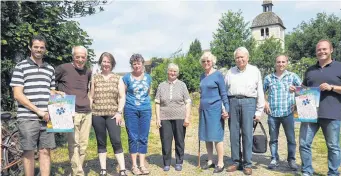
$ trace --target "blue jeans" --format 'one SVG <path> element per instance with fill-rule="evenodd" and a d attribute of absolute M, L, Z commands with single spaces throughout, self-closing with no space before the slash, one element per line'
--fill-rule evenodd
<path fill-rule="evenodd" d="M 329 167 L 328 176 L 337 176 L 341 173 L 337 172 L 341 162 L 340 147 L 340 120 L 324 119 L 318 119 L 318 123 L 301 123 L 300 132 L 300 145 L 299 149 L 302 162 L 302 173 L 307 173 L 312 175 L 314 171 L 312 165 L 312 160 L 311 145 L 314 137 L 316 133 L 319 129 L 321 127 L 323 133 L 325 138 L 328 150 L 328 169 Z"/>
<path fill-rule="evenodd" d="M 245 98 L 241 99 L 233 98 L 229 98 L 230 108 L 230 114 L 229 123 L 230 133 L 231 151 L 231 155 L 234 165 L 240 166 L 242 163 L 244 168 L 250 168 L 252 165 L 252 153 L 253 131 L 253 120 L 255 115 L 256 107 L 256 98 Z M 242 157 L 240 154 L 240 131 L 241 131 L 243 151 L 244 162 L 242 162 Z"/>
<path fill-rule="evenodd" d="M 292 160 L 296 160 L 295 158 L 296 150 L 295 131 L 293 114 L 290 114 L 290 115 L 282 117 L 276 117 L 268 116 L 268 122 L 270 139 L 269 144 L 270 149 L 271 153 L 271 159 L 274 160 L 279 160 L 278 149 L 278 138 L 280 126 L 281 123 L 283 126 L 287 141 L 288 154 L 287 159 L 288 162 Z"/>
<path fill-rule="evenodd" d="M 124 111 L 124 115 L 128 136 L 129 148 L 129 152 L 134 154 L 135 153 L 147 154 L 148 137 L 150 128 L 151 114 L 151 109 L 144 110 L 140 110 L 129 108 L 125 108 Z"/>

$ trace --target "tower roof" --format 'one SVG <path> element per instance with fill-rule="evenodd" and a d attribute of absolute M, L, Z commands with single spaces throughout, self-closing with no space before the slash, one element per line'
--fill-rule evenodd
<path fill-rule="evenodd" d="M 263 1 L 262 5 L 271 4 L 272 4 L 272 0 L 263 0 Z"/>
<path fill-rule="evenodd" d="M 278 17 L 275 13 L 270 11 L 271 12 L 264 12 L 258 15 L 253 21 L 251 26 L 251 30 L 253 28 L 265 26 L 274 25 L 279 25 L 285 29 L 283 22 L 280 17 Z"/>

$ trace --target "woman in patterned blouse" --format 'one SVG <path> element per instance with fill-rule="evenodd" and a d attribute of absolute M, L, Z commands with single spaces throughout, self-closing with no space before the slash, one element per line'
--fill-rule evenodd
<path fill-rule="evenodd" d="M 99 62 L 101 69 L 101 73 L 96 74 L 93 76 L 91 84 L 90 99 L 92 110 L 93 117 L 92 122 L 96 135 L 98 151 L 101 169 L 100 175 L 106 175 L 106 147 L 107 131 L 108 131 L 111 143 L 114 150 L 115 156 L 118 162 L 120 169 L 119 175 L 126 175 L 125 171 L 125 167 L 124 156 L 120 137 L 121 135 L 122 113 L 125 103 L 125 99 L 126 97 L 124 84 L 120 76 L 112 72 L 112 71 L 116 64 L 115 60 L 112 54 L 105 52 L 100 56 Z"/>
<path fill-rule="evenodd" d="M 158 87 L 155 99 L 156 111 L 156 124 L 159 128 L 162 147 L 163 160 L 164 166 L 163 171 L 170 171 L 172 141 L 174 136 L 175 141 L 176 161 L 175 170 L 180 171 L 182 170 L 182 166 L 184 154 L 184 143 L 186 128 L 189 124 L 191 108 L 191 102 L 187 88 L 185 83 L 177 79 L 177 77 L 179 74 L 179 67 L 175 64 L 172 63 L 168 65 L 168 80 L 161 83 Z"/>
<path fill-rule="evenodd" d="M 126 103 L 124 109 L 124 116 L 126 124 L 127 134 L 128 132 L 129 151 L 132 161 L 132 170 L 131 170 L 134 175 L 145 175 L 149 174 L 149 170 L 145 166 L 145 154 L 147 153 L 148 141 L 148 136 L 150 128 L 151 115 L 151 108 L 149 92 L 152 79 L 151 79 L 150 75 L 144 72 L 144 59 L 141 54 L 133 54 L 130 59 L 130 63 L 132 68 L 132 72 L 127 74 L 122 78 L 125 85 L 126 95 Z M 137 156 L 139 156 L 140 162 L 140 167 L 137 166 Z"/>

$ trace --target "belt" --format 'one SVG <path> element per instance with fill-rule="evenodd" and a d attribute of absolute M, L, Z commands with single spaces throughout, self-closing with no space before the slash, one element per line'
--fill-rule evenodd
<path fill-rule="evenodd" d="M 252 97 L 248 97 L 243 95 L 234 95 L 232 96 L 227 96 L 230 98 L 242 99 L 246 98 L 250 98 Z"/>

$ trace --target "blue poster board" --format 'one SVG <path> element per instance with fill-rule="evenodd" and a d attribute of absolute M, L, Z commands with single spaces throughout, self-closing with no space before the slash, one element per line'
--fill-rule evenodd
<path fill-rule="evenodd" d="M 50 121 L 47 125 L 47 132 L 73 132 L 74 128 L 73 117 L 75 113 L 75 95 L 66 95 L 62 96 L 57 94 L 55 95 L 51 95 L 49 100 L 48 109 L 50 117 Z"/>
<path fill-rule="evenodd" d="M 317 123 L 318 115 L 318 111 L 320 99 L 320 91 L 319 87 L 304 87 L 298 86 L 297 88 L 296 86 L 295 99 L 297 112 L 295 112 L 294 116 L 294 120 L 298 122 L 310 122 Z"/>

